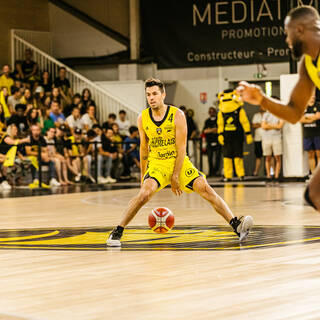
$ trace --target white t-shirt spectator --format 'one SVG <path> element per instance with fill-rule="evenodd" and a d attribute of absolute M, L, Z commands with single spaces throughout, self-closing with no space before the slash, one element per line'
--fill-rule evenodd
<path fill-rule="evenodd" d="M 121 121 L 120 119 L 116 121 L 119 127 L 119 131 L 120 135 L 125 136 L 129 136 L 129 130 L 130 124 L 129 120 Z"/>
<path fill-rule="evenodd" d="M 255 113 L 252 119 L 252 124 L 260 124 L 261 126 L 263 114 L 264 113 L 258 112 L 256 113 Z M 254 141 L 258 142 L 263 140 L 262 139 L 263 129 L 260 127 L 255 129 L 254 137 Z"/>
<path fill-rule="evenodd" d="M 90 118 L 90 117 L 88 113 L 87 113 L 85 114 L 81 117 L 81 122 L 82 120 L 83 125 L 87 125 L 90 130 L 95 122 Z"/>
<path fill-rule="evenodd" d="M 19 102 L 20 104 L 20 99 L 22 98 L 14 99 L 16 98 L 12 95 L 13 96 L 9 96 L 8 99 L 7 105 L 12 106 L 12 107 L 15 112 L 15 107 Z"/>
<path fill-rule="evenodd" d="M 282 136 L 281 131 L 281 129 L 272 129 L 270 130 L 263 130 L 262 139 L 264 141 L 269 141 L 281 140 Z M 278 124 L 280 120 L 280 119 L 275 116 L 269 112 L 268 111 L 264 113 L 262 117 L 262 122 L 266 122 L 268 124 Z"/>
<path fill-rule="evenodd" d="M 74 119 L 73 115 L 71 115 L 66 118 L 66 122 L 70 128 L 76 128 L 83 129 L 83 123 L 81 119 L 82 118 L 76 119 Z"/>

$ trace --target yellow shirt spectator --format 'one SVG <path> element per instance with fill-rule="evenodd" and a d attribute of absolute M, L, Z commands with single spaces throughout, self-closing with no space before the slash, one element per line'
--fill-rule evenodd
<path fill-rule="evenodd" d="M 10 66 L 8 65 L 4 65 L 2 71 L 3 73 L 0 78 L 0 88 L 5 87 L 6 87 L 9 93 L 10 96 L 11 94 L 11 88 L 14 84 L 14 80 L 10 77 Z"/>

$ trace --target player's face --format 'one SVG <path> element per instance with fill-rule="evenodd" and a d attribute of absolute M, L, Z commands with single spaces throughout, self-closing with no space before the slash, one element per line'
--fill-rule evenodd
<path fill-rule="evenodd" d="M 303 54 L 303 42 L 299 39 L 297 29 L 297 27 L 295 23 L 291 22 L 289 17 L 288 16 L 285 20 L 285 30 L 287 37 L 286 36 L 286 41 L 289 47 L 294 58 L 299 59 L 300 59 Z"/>
<path fill-rule="evenodd" d="M 160 107 L 164 102 L 165 95 L 164 91 L 163 94 L 158 86 L 153 86 L 151 87 L 147 87 L 146 90 L 146 95 L 149 106 L 153 109 L 156 109 Z"/>

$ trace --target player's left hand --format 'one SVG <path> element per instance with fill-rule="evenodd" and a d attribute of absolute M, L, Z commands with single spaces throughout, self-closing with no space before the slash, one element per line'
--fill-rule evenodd
<path fill-rule="evenodd" d="M 182 194 L 182 190 L 180 188 L 179 178 L 178 177 L 173 175 L 171 179 L 171 187 L 172 191 L 175 195 L 180 196 Z"/>

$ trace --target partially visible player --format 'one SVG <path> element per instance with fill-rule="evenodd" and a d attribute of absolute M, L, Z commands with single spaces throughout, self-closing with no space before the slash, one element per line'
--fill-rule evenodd
<path fill-rule="evenodd" d="M 319 13 L 311 6 L 301 6 L 291 10 L 285 19 L 286 42 L 291 50 L 294 57 L 300 59 L 303 55 L 303 59 L 299 69 L 299 79 L 291 94 L 288 104 L 283 104 L 278 100 L 267 97 L 257 85 L 246 83 L 248 82 L 240 82 L 237 91 L 244 101 L 255 105 L 259 105 L 268 110 L 278 117 L 292 123 L 298 122 L 301 118 L 314 91 L 315 86 L 320 90 L 320 20 Z M 320 166 L 318 166 L 305 191 L 305 198 L 308 203 L 320 212 Z"/>
<path fill-rule="evenodd" d="M 230 209 L 224 201 L 208 184 L 203 174 L 196 169 L 186 155 L 187 128 L 185 115 L 182 111 L 175 107 L 165 104 L 164 101 L 166 95 L 164 85 L 160 80 L 151 78 L 145 82 L 146 95 L 148 103 L 150 107 L 144 110 L 138 118 L 138 128 L 141 141 L 140 146 L 141 174 L 141 188 L 139 193 L 130 202 L 119 225 L 111 233 L 107 241 L 107 246 L 122 246 L 120 241 L 124 229 L 137 213 L 144 204 L 147 203 L 154 194 L 171 183 L 171 188 L 173 193 L 179 197 L 183 191 L 188 193 L 194 191 L 209 202 L 213 207 L 232 227 L 234 231 L 239 237 L 241 242 L 246 238 L 253 224 L 253 219 L 249 216 L 238 218 L 234 216 Z"/>

